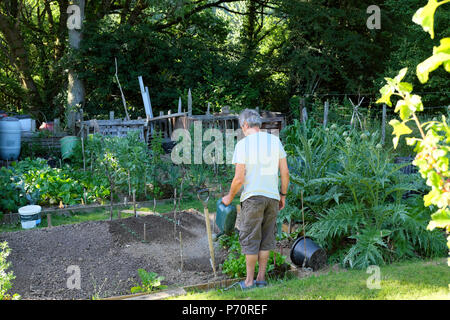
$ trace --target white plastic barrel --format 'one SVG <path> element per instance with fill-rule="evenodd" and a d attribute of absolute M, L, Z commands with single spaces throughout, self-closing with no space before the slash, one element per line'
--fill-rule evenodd
<path fill-rule="evenodd" d="M 17 160 L 20 154 L 21 146 L 21 135 L 22 127 L 18 119 L 13 117 L 5 117 L 0 119 L 0 159 L 7 160 Z"/>
<path fill-rule="evenodd" d="M 27 206 L 21 207 L 18 211 L 20 216 L 22 228 L 24 229 L 28 229 L 33 228 L 40 224 L 41 222 L 41 218 L 40 213 L 42 209 L 41 206 L 37 205 L 29 205 Z"/>

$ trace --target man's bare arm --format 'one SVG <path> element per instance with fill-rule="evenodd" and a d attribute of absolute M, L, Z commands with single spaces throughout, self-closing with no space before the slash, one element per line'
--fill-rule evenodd
<path fill-rule="evenodd" d="M 287 163 L 287 159 L 286 157 L 279 160 L 279 167 L 281 179 L 281 186 L 280 193 L 285 194 L 287 194 L 289 183 L 289 171 Z M 285 196 L 280 196 L 280 203 L 279 208 L 280 210 L 284 208 L 285 204 Z"/>
<path fill-rule="evenodd" d="M 223 196 L 222 201 L 225 205 L 229 205 L 232 201 L 241 188 L 245 180 L 245 164 L 239 164 L 239 163 L 235 165 L 235 175 L 232 182 L 229 193 L 224 197 Z"/>

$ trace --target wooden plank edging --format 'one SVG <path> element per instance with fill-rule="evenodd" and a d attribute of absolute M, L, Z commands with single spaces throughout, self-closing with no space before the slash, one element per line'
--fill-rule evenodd
<path fill-rule="evenodd" d="M 163 299 L 174 296 L 186 294 L 188 291 L 199 290 L 203 291 L 208 290 L 228 287 L 232 284 L 239 281 L 245 280 L 245 278 L 240 278 L 236 279 L 229 279 L 219 280 L 201 284 L 193 285 L 165 290 L 149 294 L 143 293 L 109 297 L 101 300 L 158 300 Z"/>

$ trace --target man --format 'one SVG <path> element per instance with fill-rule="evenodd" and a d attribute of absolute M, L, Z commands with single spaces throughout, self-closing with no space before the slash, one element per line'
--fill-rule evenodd
<path fill-rule="evenodd" d="M 269 258 L 270 250 L 275 249 L 276 221 L 278 212 L 284 208 L 289 181 L 289 172 L 286 159 L 286 153 L 278 137 L 261 131 L 261 118 L 256 110 L 246 109 L 239 116 L 240 125 L 245 137 L 236 144 L 232 162 L 235 166 L 235 175 L 228 194 L 221 199 L 224 204 L 229 205 L 238 191 L 244 186 L 240 199 L 242 209 L 238 229 L 242 253 L 246 255 L 246 269 L 247 273 L 246 280 L 239 282 L 240 288 L 245 289 L 267 285 L 265 278 L 266 269 Z M 278 190 L 278 174 L 279 170 L 281 175 L 281 191 Z M 256 262 L 260 264 L 255 282 L 254 277 Z"/>

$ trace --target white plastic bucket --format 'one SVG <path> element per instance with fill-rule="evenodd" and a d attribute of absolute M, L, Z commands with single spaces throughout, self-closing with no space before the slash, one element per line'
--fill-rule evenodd
<path fill-rule="evenodd" d="M 32 119 L 30 118 L 19 118 L 19 121 L 21 125 L 21 128 L 22 132 L 31 132 L 32 130 Z"/>
<path fill-rule="evenodd" d="M 33 228 L 40 224 L 41 222 L 41 217 L 40 213 L 42 209 L 41 206 L 37 205 L 30 205 L 19 208 L 19 213 L 21 220 L 21 224 L 23 229 L 28 229 Z"/>

